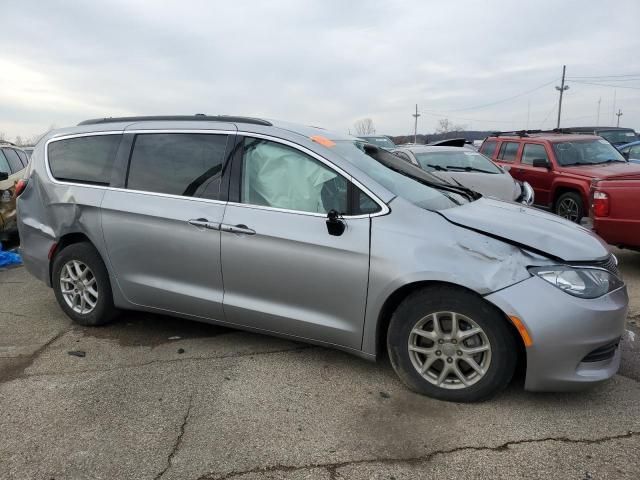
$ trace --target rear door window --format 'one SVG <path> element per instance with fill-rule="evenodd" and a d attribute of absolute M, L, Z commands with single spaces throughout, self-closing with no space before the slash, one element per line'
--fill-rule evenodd
<path fill-rule="evenodd" d="M 216 200 L 219 199 L 221 178 L 228 136 L 219 134 L 173 133 L 138 134 L 135 140 L 130 163 L 127 188 L 135 190 L 191 197 L 198 197 Z"/>
<path fill-rule="evenodd" d="M 539 144 L 525 144 L 524 147 L 521 162 L 523 164 L 532 165 L 534 159 L 542 159 L 548 162 L 548 158 L 545 147 Z"/>
<path fill-rule="evenodd" d="M 495 141 L 485 141 L 481 147 L 480 152 L 492 158 L 495 152 L 497 142 Z"/>
<path fill-rule="evenodd" d="M 24 169 L 24 167 L 21 162 L 16 151 L 10 148 L 5 148 L 3 150 L 10 167 L 11 173 L 16 173 Z"/>
<path fill-rule="evenodd" d="M 51 142 L 48 147 L 47 156 L 52 175 L 58 180 L 101 185 L 109 185 L 116 154 L 122 135 L 96 135 L 65 139 Z"/>
<path fill-rule="evenodd" d="M 507 162 L 514 162 L 516 158 L 519 145 L 519 143 L 515 142 L 503 142 L 500 148 L 500 150 L 498 155 L 498 159 Z"/>

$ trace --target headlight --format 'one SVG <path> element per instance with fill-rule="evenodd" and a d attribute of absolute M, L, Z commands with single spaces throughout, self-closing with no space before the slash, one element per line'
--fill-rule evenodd
<path fill-rule="evenodd" d="M 530 267 L 529 272 L 539 277 L 569 294 L 577 297 L 586 298 L 596 298 L 622 287 L 624 284 L 619 278 L 605 270 L 594 268 L 583 268 L 567 266 L 549 266 L 547 267 Z"/>

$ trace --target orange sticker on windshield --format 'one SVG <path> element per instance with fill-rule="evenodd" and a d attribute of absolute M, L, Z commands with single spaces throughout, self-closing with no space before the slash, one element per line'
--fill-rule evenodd
<path fill-rule="evenodd" d="M 322 145 L 329 148 L 335 146 L 335 142 L 334 142 L 323 136 L 317 135 L 315 135 L 310 137 L 312 141 L 313 141 Z"/>

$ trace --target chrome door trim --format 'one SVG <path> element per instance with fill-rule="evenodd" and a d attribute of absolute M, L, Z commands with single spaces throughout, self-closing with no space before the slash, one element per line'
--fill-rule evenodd
<path fill-rule="evenodd" d="M 183 133 L 240 135 L 268 140 L 283 144 L 296 149 L 319 161 L 349 180 L 376 202 L 381 210 L 372 214 L 350 215 L 343 216 L 347 219 L 369 218 L 386 215 L 390 212 L 389 206 L 381 200 L 364 185 L 352 176 L 325 158 L 309 149 L 294 142 L 269 135 L 250 132 L 227 130 L 199 129 L 163 129 L 159 130 L 149 129 L 136 129 L 134 130 L 112 130 L 61 135 L 47 140 L 44 147 L 44 161 L 48 179 L 54 184 L 99 189 L 107 191 L 124 192 L 169 198 L 196 201 L 224 205 L 228 203 L 243 207 L 321 217 L 326 217 L 326 214 L 284 209 L 239 203 L 162 193 L 158 192 L 152 192 L 75 182 L 57 180 L 53 175 L 50 167 L 48 155 L 48 145 L 54 142 L 67 139 L 91 136 L 110 135 L 163 133 Z"/>

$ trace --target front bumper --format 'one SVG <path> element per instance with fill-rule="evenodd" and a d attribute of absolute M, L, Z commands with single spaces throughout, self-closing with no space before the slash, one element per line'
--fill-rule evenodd
<path fill-rule="evenodd" d="M 582 361 L 595 350 L 616 343 L 624 332 L 628 306 L 626 286 L 597 299 L 581 299 L 563 292 L 536 276 L 484 297 L 509 316 L 515 315 L 524 323 L 530 334 L 533 344 L 526 349 L 527 363 L 525 389 L 532 391 L 562 391 L 577 390 L 610 379 L 619 369 L 621 356 L 620 349 L 615 347 L 612 355 L 600 361 Z"/>

